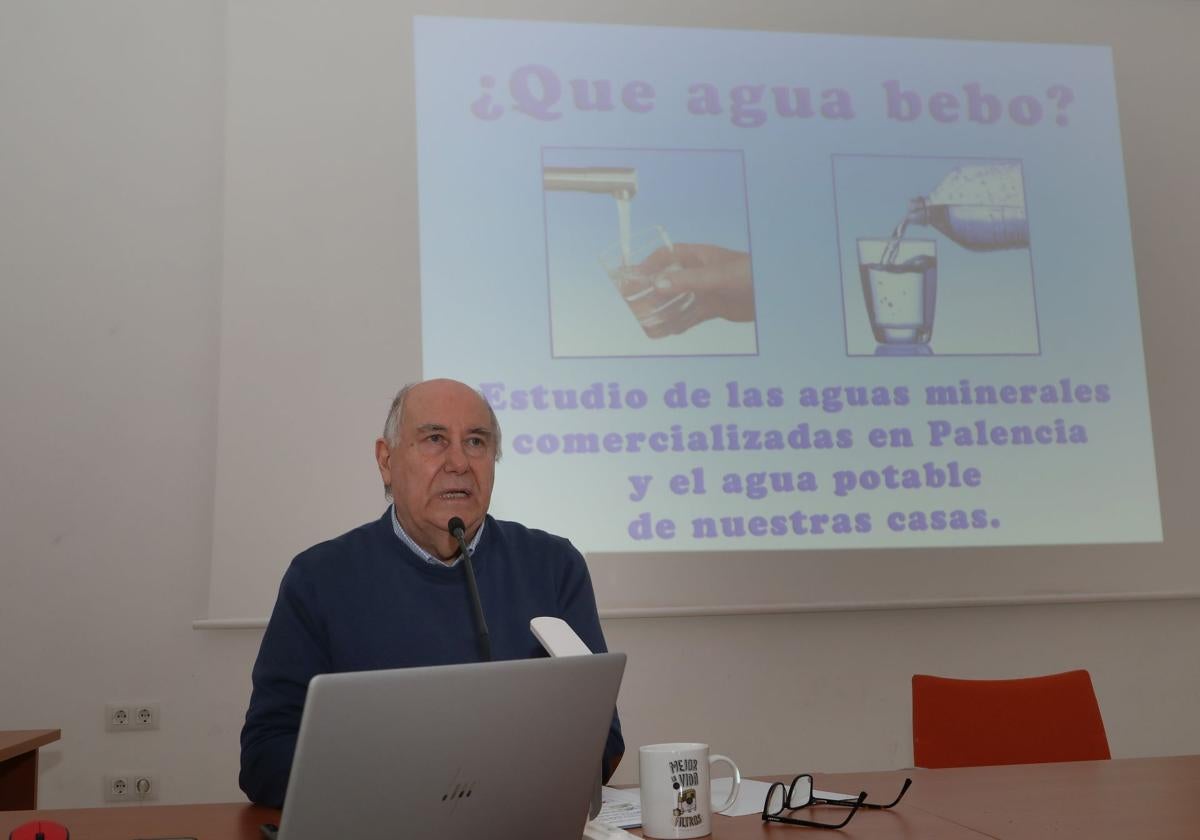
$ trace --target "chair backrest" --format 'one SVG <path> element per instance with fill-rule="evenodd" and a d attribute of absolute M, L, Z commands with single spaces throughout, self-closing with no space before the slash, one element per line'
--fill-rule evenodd
<path fill-rule="evenodd" d="M 915 674 L 912 685 L 914 763 L 917 767 L 936 768 L 1107 759 L 1111 757 L 1104 726 L 1089 674 L 1085 669 L 1058 674 L 1011 680 L 962 680 Z"/>

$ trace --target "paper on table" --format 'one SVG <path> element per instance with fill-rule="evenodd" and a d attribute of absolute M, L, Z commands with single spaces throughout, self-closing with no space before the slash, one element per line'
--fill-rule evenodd
<path fill-rule="evenodd" d="M 618 789 L 605 786 L 602 791 L 602 808 L 595 820 L 625 829 L 641 826 L 640 792 L 638 788 Z M 727 816 L 742 816 L 761 813 L 770 783 L 743 778 L 736 801 L 732 806 L 721 813 Z M 712 779 L 711 788 L 714 799 L 723 801 L 728 795 L 732 785 L 732 778 L 725 777 Z M 813 797 L 825 799 L 855 799 L 854 795 L 826 791 L 814 790 Z"/>
<path fill-rule="evenodd" d="M 764 801 L 771 784 L 749 779 L 742 779 L 737 798 L 731 807 L 721 813 L 727 816 L 742 816 L 762 812 Z M 712 778 L 711 785 L 714 800 L 724 801 L 728 796 L 732 786 L 732 777 Z"/>
<path fill-rule="evenodd" d="M 747 779 L 743 779 L 736 800 L 730 808 L 719 813 L 728 816 L 743 816 L 762 812 L 766 796 L 770 787 L 770 783 Z M 722 801 L 727 798 L 732 785 L 732 778 L 714 778 L 711 783 L 713 798 Z M 813 790 L 813 797 L 823 799 L 846 799 L 853 800 L 857 796 L 827 791 Z"/>
<path fill-rule="evenodd" d="M 602 807 L 595 821 L 623 828 L 632 828 L 641 826 L 640 789 L 618 789 L 606 786 L 602 787 Z"/>

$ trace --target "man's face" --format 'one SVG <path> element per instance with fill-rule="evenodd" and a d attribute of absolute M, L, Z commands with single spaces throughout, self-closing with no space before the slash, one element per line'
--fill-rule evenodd
<path fill-rule="evenodd" d="M 381 438 L 376 444 L 376 455 L 382 479 L 392 492 L 397 519 L 408 535 L 422 547 L 446 560 L 457 554 L 457 543 L 445 529 L 450 518 L 457 516 L 465 522 L 468 541 L 481 524 L 489 506 L 494 480 L 496 442 L 489 412 L 481 397 L 461 382 L 434 380 L 419 384 L 406 394 L 401 426 L 394 447 Z"/>

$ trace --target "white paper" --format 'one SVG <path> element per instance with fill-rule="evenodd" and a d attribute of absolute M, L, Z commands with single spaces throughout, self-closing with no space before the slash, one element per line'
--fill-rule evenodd
<path fill-rule="evenodd" d="M 766 795 L 770 787 L 770 783 L 747 779 L 742 779 L 737 798 L 730 808 L 720 813 L 726 816 L 741 816 L 761 813 L 764 805 Z M 728 777 L 712 779 L 711 786 L 713 797 L 719 803 L 727 799 L 732 786 L 732 778 Z"/>
<path fill-rule="evenodd" d="M 603 786 L 602 791 L 602 808 L 594 821 L 622 828 L 632 828 L 641 826 L 640 788 L 620 789 Z"/>
<path fill-rule="evenodd" d="M 588 821 L 585 825 L 582 836 L 582 840 L 628 840 L 635 837 L 620 827 L 602 822 L 598 819 Z"/>
<path fill-rule="evenodd" d="M 602 792 L 602 807 L 596 821 L 624 828 L 633 828 L 641 825 L 640 788 L 618 789 L 605 786 Z M 742 779 L 737 798 L 730 808 L 719 813 L 733 817 L 761 813 L 771 783 L 748 779 Z M 714 800 L 723 801 L 728 797 L 732 784 L 731 777 L 713 778 L 710 784 Z M 812 792 L 814 798 L 837 800 L 853 800 L 857 795 L 818 790 Z"/>

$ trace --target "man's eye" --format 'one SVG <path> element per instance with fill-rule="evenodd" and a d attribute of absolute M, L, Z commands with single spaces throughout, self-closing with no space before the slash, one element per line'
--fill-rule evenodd
<path fill-rule="evenodd" d="M 444 436 L 438 433 L 434 433 L 427 436 L 426 439 L 427 441 L 435 443 L 439 443 L 444 440 Z"/>
<path fill-rule="evenodd" d="M 486 440 L 482 438 L 478 437 L 473 437 L 468 439 L 468 443 L 470 446 L 484 448 L 486 447 Z"/>

